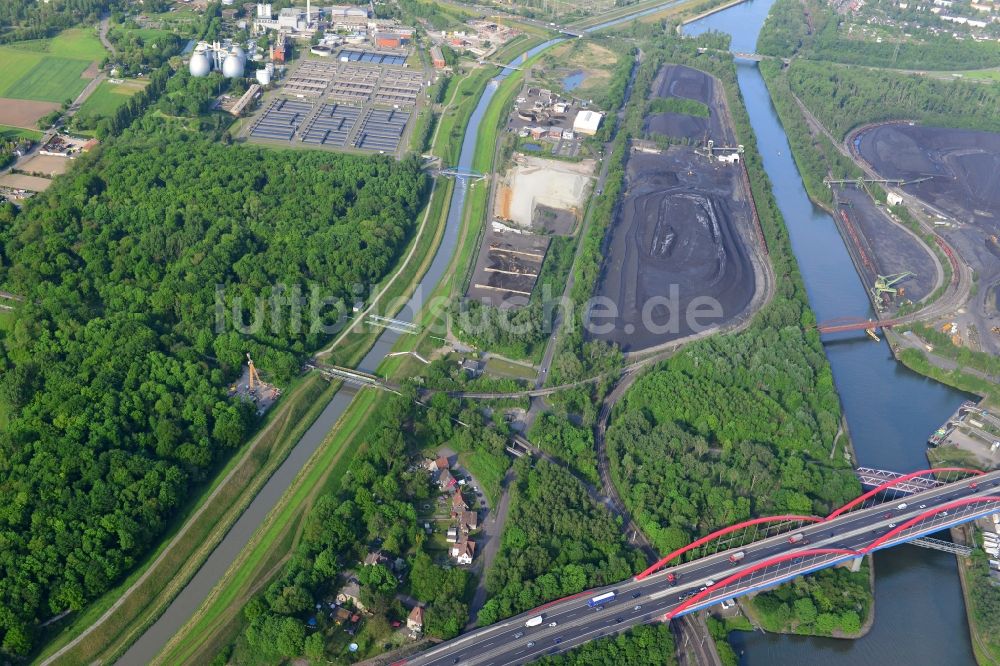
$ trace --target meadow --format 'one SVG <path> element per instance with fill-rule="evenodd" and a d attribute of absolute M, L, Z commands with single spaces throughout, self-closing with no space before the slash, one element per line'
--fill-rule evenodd
<path fill-rule="evenodd" d="M 69 98 L 75 98 L 84 88 L 89 80 L 82 75 L 91 63 L 102 60 L 106 53 L 92 28 L 74 28 L 62 32 L 54 38 L 13 43 L 0 48 L 0 61 L 5 65 L 0 71 L 0 97 L 37 101 L 62 102 Z"/>

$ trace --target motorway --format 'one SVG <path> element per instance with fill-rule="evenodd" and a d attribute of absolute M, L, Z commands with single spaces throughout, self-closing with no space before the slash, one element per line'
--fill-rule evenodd
<path fill-rule="evenodd" d="M 711 580 L 716 586 L 694 606 L 684 609 L 683 614 L 772 586 L 781 581 L 858 557 L 854 554 L 830 553 L 809 554 L 768 567 L 723 587 L 719 583 L 728 577 L 761 562 L 785 554 L 823 549 L 846 549 L 860 551 L 895 527 L 929 510 L 962 499 L 1000 496 L 1000 470 L 977 477 L 974 485 L 967 479 L 867 508 L 846 513 L 832 520 L 809 524 L 794 532 L 803 534 L 803 540 L 791 545 L 788 532 L 719 552 L 654 574 L 642 580 L 630 579 L 608 587 L 592 590 L 538 608 L 452 640 L 405 661 L 408 666 L 437 666 L 447 664 L 480 664 L 501 665 L 526 663 L 546 655 L 565 651 L 597 638 L 615 634 L 633 626 L 662 620 L 687 597 L 697 593 Z M 980 503 L 958 507 L 927 518 L 891 538 L 874 550 L 897 545 L 1000 510 L 1000 499 Z M 611 591 L 615 592 L 616 599 L 595 610 L 588 607 L 587 599 Z M 527 628 L 524 621 L 542 614 L 541 626 Z M 746 554 L 736 565 L 728 559 L 737 550 Z M 675 584 L 668 581 L 667 571 L 677 576 Z"/>

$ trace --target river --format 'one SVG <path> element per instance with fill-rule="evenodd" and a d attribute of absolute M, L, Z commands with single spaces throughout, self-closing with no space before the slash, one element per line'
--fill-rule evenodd
<path fill-rule="evenodd" d="M 854 641 L 736 632 L 730 638 L 743 664 L 839 664 L 855 666 L 891 663 L 975 665 L 955 559 L 950 555 L 907 545 L 876 553 L 875 625 L 865 637 Z M 860 465 L 904 472 L 927 468 L 925 440 L 968 396 L 909 371 L 894 360 L 885 342 L 875 343 L 863 335 L 843 334 L 824 343 Z M 784 216 L 810 301 L 819 321 L 845 316 L 873 316 L 870 303 L 832 218 L 809 200 L 791 154 L 787 139 L 755 62 L 737 60 L 738 81 L 779 208 Z M 714 30 L 732 35 L 732 51 L 754 52 L 758 33 L 774 0 L 753 0 L 710 15 L 685 27 L 687 35 Z"/>

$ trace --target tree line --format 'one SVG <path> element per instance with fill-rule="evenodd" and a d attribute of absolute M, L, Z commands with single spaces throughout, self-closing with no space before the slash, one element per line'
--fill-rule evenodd
<path fill-rule="evenodd" d="M 949 81 L 889 71 L 837 66 L 824 63 L 796 59 L 787 70 L 788 83 L 791 90 L 836 137 L 843 137 L 853 128 L 864 124 L 897 119 L 914 120 L 929 125 L 1000 132 L 1000 87 L 957 80 Z"/>

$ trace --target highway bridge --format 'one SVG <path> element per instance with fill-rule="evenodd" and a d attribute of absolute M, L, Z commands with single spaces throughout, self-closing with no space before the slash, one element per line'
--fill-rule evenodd
<path fill-rule="evenodd" d="M 397 663 L 418 666 L 453 664 L 507 665 L 528 663 L 545 655 L 567 651 L 588 641 L 616 634 L 638 624 L 668 621 L 730 599 L 764 590 L 794 578 L 821 569 L 853 562 L 874 551 L 918 540 L 951 527 L 1000 511 L 1000 471 L 987 473 L 959 468 L 946 468 L 893 476 L 825 517 L 785 515 L 753 519 L 717 531 L 671 553 L 635 577 L 607 587 L 585 591 L 469 633 Z M 896 488 L 913 487 L 915 479 L 935 477 L 935 486 L 899 497 Z M 587 600 L 613 591 L 614 599 L 591 608 Z M 539 625 L 527 628 L 526 620 L 542 615 Z"/>

